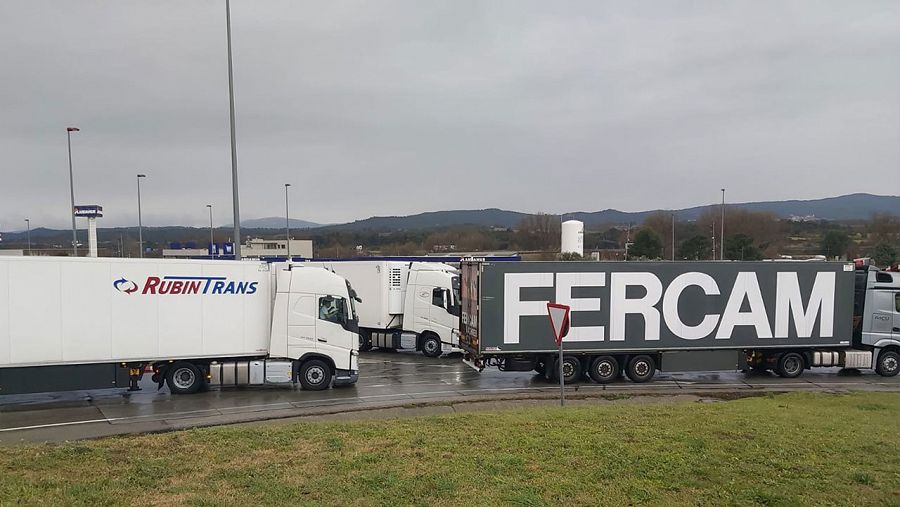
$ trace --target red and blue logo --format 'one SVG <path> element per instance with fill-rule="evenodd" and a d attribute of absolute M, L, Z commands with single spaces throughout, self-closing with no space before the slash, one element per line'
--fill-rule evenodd
<path fill-rule="evenodd" d="M 128 294 L 134 293 L 139 289 L 136 283 L 123 277 L 113 282 L 113 285 L 115 289 L 121 292 Z"/>
<path fill-rule="evenodd" d="M 142 285 L 123 277 L 113 282 L 113 287 L 118 291 L 129 295 L 138 291 L 142 294 L 160 295 L 225 294 L 238 294 L 251 295 L 257 292 L 259 282 L 255 281 L 250 282 L 244 281 L 230 280 L 226 277 L 182 276 L 149 276 Z"/>

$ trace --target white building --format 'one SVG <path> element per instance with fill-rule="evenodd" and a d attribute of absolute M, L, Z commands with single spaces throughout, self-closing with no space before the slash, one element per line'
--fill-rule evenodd
<path fill-rule="evenodd" d="M 274 239 L 270 240 L 254 238 L 248 240 L 241 248 L 242 258 L 255 259 L 263 257 L 287 257 L 287 242 L 283 239 Z M 199 258 L 206 257 L 210 254 L 206 248 L 184 248 L 180 249 L 164 249 L 162 255 L 166 258 Z M 290 245 L 290 252 L 292 257 L 309 259 L 313 258 L 313 241 L 306 239 L 300 240 L 292 239 Z"/>
<path fill-rule="evenodd" d="M 283 257 L 287 255 L 287 241 L 283 239 L 274 239 L 270 240 L 254 238 L 247 241 L 242 247 L 241 251 L 242 257 L 247 258 L 272 257 L 279 256 Z M 303 239 L 304 240 L 290 239 L 290 253 L 292 257 L 300 257 L 308 259 L 313 258 L 313 240 Z"/>

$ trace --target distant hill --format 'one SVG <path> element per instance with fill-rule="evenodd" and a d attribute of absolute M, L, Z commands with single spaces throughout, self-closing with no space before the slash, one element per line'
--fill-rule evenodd
<path fill-rule="evenodd" d="M 285 226 L 285 217 L 267 217 L 263 218 L 244 220 L 240 221 L 242 227 L 262 229 L 283 229 Z M 290 227 L 300 229 L 321 227 L 322 224 L 292 218 L 290 221 Z M 230 228 L 233 227 L 233 224 L 228 224 L 222 227 Z"/>
<path fill-rule="evenodd" d="M 297 219 L 291 219 L 291 228 L 296 230 L 312 228 L 317 235 L 332 232 L 420 230 L 469 225 L 484 227 L 516 227 L 528 213 L 490 208 L 477 210 L 457 210 L 429 212 L 405 216 L 374 217 L 343 224 L 324 225 Z M 810 200 L 797 200 L 742 203 L 728 203 L 728 207 L 770 212 L 782 218 L 812 215 L 821 219 L 839 221 L 869 219 L 874 213 L 885 213 L 900 216 L 900 196 L 882 196 L 859 193 L 835 197 Z M 609 209 L 601 211 L 564 213 L 562 218 L 582 220 L 588 226 L 630 224 L 640 224 L 651 214 L 661 210 L 630 212 Z M 179 241 L 183 238 L 198 237 L 200 228 L 172 226 L 168 227 L 144 227 L 144 239 L 151 241 Z M 244 237 L 278 234 L 272 231 L 284 228 L 284 217 L 270 217 L 243 221 Z M 32 239 L 68 244 L 70 230 L 32 229 Z M 137 228 L 98 228 L 99 241 L 114 241 L 121 236 L 134 236 Z M 680 220 L 695 220 L 710 208 L 718 210 L 718 204 L 707 205 L 675 210 Z M 25 231 L 3 233 L 4 244 L 25 240 Z M 217 227 L 217 234 L 228 234 L 231 225 Z"/>
<path fill-rule="evenodd" d="M 900 196 L 883 196 L 861 193 L 811 200 L 768 201 L 745 203 L 726 203 L 729 208 L 737 208 L 755 211 L 770 212 L 782 218 L 813 215 L 817 218 L 834 221 L 867 219 L 876 213 L 886 213 L 900 216 Z M 635 212 L 624 212 L 612 209 L 602 211 L 567 213 L 564 217 L 583 221 L 586 225 L 640 223 L 651 214 L 660 211 L 670 212 L 674 210 L 658 210 Z M 710 208 L 719 209 L 719 204 L 707 205 L 675 210 L 681 220 L 695 220 Z"/>
<path fill-rule="evenodd" d="M 828 220 L 849 220 L 868 219 L 875 213 L 885 213 L 900 215 L 900 196 L 882 196 L 861 193 L 823 199 L 757 202 L 749 203 L 727 203 L 727 207 L 770 212 L 782 218 L 811 215 Z M 406 216 L 374 217 L 349 223 L 324 227 L 323 230 L 348 231 L 375 230 L 415 230 L 465 225 L 516 227 L 527 214 L 513 211 L 490 208 L 478 210 L 460 210 L 429 212 Z M 574 212 L 562 214 L 564 218 L 581 220 L 587 225 L 640 223 L 651 214 L 661 210 L 626 212 L 612 209 L 593 212 Z M 719 209 L 717 204 L 702 206 L 674 210 L 682 220 L 694 220 L 709 208 Z"/>
<path fill-rule="evenodd" d="M 479 210 L 462 210 L 429 212 L 406 216 L 373 217 L 366 219 L 338 225 L 327 226 L 327 230 L 344 231 L 381 230 L 406 230 L 425 229 L 465 225 L 512 227 L 519 223 L 526 214 L 519 212 L 491 208 Z"/>

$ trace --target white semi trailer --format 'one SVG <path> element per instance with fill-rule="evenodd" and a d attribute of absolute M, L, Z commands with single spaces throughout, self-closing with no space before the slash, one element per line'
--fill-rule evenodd
<path fill-rule="evenodd" d="M 437 357 L 459 345 L 459 277 L 457 269 L 447 264 L 432 262 L 411 262 L 371 260 L 352 261 L 309 262 L 305 265 L 323 267 L 347 279 L 358 293 L 361 300 L 358 305 L 360 324 L 360 349 L 366 351 L 373 347 L 393 349 L 412 349 L 419 350 L 428 357 Z"/>
<path fill-rule="evenodd" d="M 314 390 L 355 383 L 358 378 L 358 323 L 354 310 L 353 289 L 345 279 L 329 271 L 296 264 L 239 261 L 29 257 L 0 257 L 0 394 L 120 387 L 135 388 L 146 367 L 152 366 L 155 382 L 167 384 L 173 394 L 193 393 L 208 385 L 246 385 L 300 382 L 304 388 Z"/>

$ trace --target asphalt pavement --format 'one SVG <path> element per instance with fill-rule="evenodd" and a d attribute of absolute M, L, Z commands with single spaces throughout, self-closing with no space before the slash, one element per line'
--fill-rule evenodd
<path fill-rule="evenodd" d="M 362 355 L 358 385 L 313 392 L 287 386 L 268 386 L 214 389 L 192 395 L 172 396 L 165 387 L 161 390 L 145 376 L 141 391 L 129 393 L 119 389 L 0 396 L 0 443 L 72 440 L 122 434 L 165 431 L 192 427 L 250 422 L 269 419 L 330 415 L 332 419 L 365 410 L 482 400 L 537 398 L 558 396 L 559 387 L 530 372 L 502 372 L 489 368 L 480 373 L 463 364 L 458 355 L 433 359 L 414 353 L 373 351 Z M 566 386 L 567 395 L 574 397 L 598 397 L 614 395 L 749 394 L 757 392 L 808 391 L 841 392 L 855 390 L 900 391 L 900 377 L 885 378 L 868 371 L 844 371 L 834 368 L 808 370 L 798 379 L 783 379 L 773 374 L 729 372 L 703 373 L 661 373 L 649 384 L 635 384 L 625 379 L 605 386 L 586 381 Z"/>

